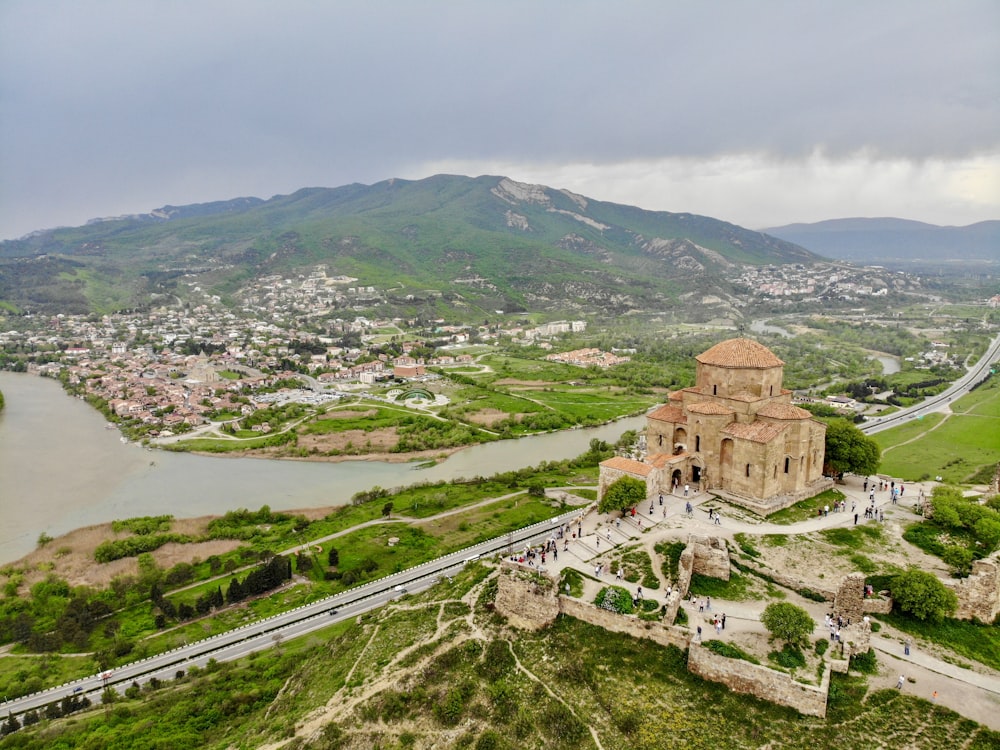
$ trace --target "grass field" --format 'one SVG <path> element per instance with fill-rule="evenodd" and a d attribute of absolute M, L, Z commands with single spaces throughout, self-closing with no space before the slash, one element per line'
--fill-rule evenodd
<path fill-rule="evenodd" d="M 914 420 L 903 426 L 872 435 L 883 450 L 880 472 L 912 481 L 940 476 L 948 483 L 968 483 L 980 471 L 1000 461 L 1000 380 L 994 379 L 952 404 L 953 414 L 945 419 L 944 415 L 932 414 L 921 420 Z"/>

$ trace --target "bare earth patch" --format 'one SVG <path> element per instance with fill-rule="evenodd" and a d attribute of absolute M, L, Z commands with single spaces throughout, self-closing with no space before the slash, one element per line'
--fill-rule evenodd
<path fill-rule="evenodd" d="M 496 408 L 486 408 L 465 415 L 466 419 L 473 423 L 491 427 L 498 422 L 505 420 L 510 416 L 508 413 Z"/>

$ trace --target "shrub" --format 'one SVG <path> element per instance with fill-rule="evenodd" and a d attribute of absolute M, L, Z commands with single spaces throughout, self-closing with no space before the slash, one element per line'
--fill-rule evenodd
<path fill-rule="evenodd" d="M 714 653 L 728 658 L 744 660 L 756 664 L 760 663 L 758 659 L 732 644 L 721 640 L 709 640 L 703 646 Z"/>
<path fill-rule="evenodd" d="M 815 626 L 811 615 L 802 608 L 787 602 L 776 602 L 768 605 L 761 616 L 761 621 L 773 637 L 795 646 L 800 646 L 808 643 L 808 638 Z"/>
<path fill-rule="evenodd" d="M 814 650 L 817 655 L 822 656 L 828 649 L 829 645 L 829 641 L 824 638 L 820 638 L 815 643 Z"/>
<path fill-rule="evenodd" d="M 866 674 L 876 674 L 878 670 L 877 658 L 874 649 L 869 649 L 867 652 L 850 656 L 850 669 Z"/>
<path fill-rule="evenodd" d="M 892 587 L 892 594 L 895 606 L 903 613 L 908 614 L 917 619 L 938 622 L 955 611 L 957 604 L 957 597 L 954 591 L 948 588 L 932 574 L 921 570 L 913 569 L 894 577 Z"/>
<path fill-rule="evenodd" d="M 774 651 L 769 654 L 769 659 L 785 669 L 797 669 L 805 666 L 806 662 L 805 657 L 801 650 L 796 646 L 786 642 L 781 651 Z"/>
<path fill-rule="evenodd" d="M 622 614 L 631 614 L 634 610 L 632 595 L 624 588 L 617 586 L 609 586 L 604 588 L 600 591 L 595 599 L 596 606 L 615 612 Z"/>

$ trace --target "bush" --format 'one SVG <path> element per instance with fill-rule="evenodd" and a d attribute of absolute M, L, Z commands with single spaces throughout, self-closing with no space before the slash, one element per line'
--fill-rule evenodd
<path fill-rule="evenodd" d="M 754 657 L 733 644 L 719 640 L 709 640 L 703 646 L 714 653 L 728 658 L 744 660 L 756 664 L 760 664 L 759 660 Z"/>
<path fill-rule="evenodd" d="M 792 644 L 786 643 L 781 651 L 774 651 L 769 654 L 769 659 L 784 668 L 790 670 L 804 667 L 806 663 L 805 657 L 800 648 Z"/>
<path fill-rule="evenodd" d="M 822 656 L 828 649 L 829 645 L 829 641 L 824 638 L 820 638 L 815 643 L 814 650 L 817 655 Z"/>
<path fill-rule="evenodd" d="M 866 674 L 876 674 L 878 671 L 878 664 L 876 655 L 874 649 L 869 649 L 867 652 L 850 656 L 850 669 Z"/>
<path fill-rule="evenodd" d="M 776 602 L 768 605 L 761 616 L 761 621 L 773 637 L 795 646 L 802 646 L 808 644 L 808 638 L 815 626 L 811 615 L 802 608 L 787 602 Z"/>
<path fill-rule="evenodd" d="M 596 606 L 615 612 L 622 614 L 631 614 L 634 610 L 632 595 L 624 588 L 617 586 L 609 586 L 602 589 L 598 594 L 594 602 Z"/>
<path fill-rule="evenodd" d="M 903 613 L 908 614 L 917 619 L 938 622 L 953 613 L 957 606 L 957 597 L 954 591 L 948 588 L 932 574 L 921 570 L 913 569 L 894 577 L 891 591 L 895 606 Z"/>

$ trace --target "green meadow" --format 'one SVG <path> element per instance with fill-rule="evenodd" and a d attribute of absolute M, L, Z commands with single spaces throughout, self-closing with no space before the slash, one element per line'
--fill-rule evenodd
<path fill-rule="evenodd" d="M 945 482 L 957 484 L 989 481 L 993 468 L 1000 459 L 1000 380 L 993 378 L 981 387 L 953 403 L 951 415 L 932 414 L 904 425 L 872 436 L 882 448 L 883 454 L 880 472 L 916 482 L 940 476 Z"/>

